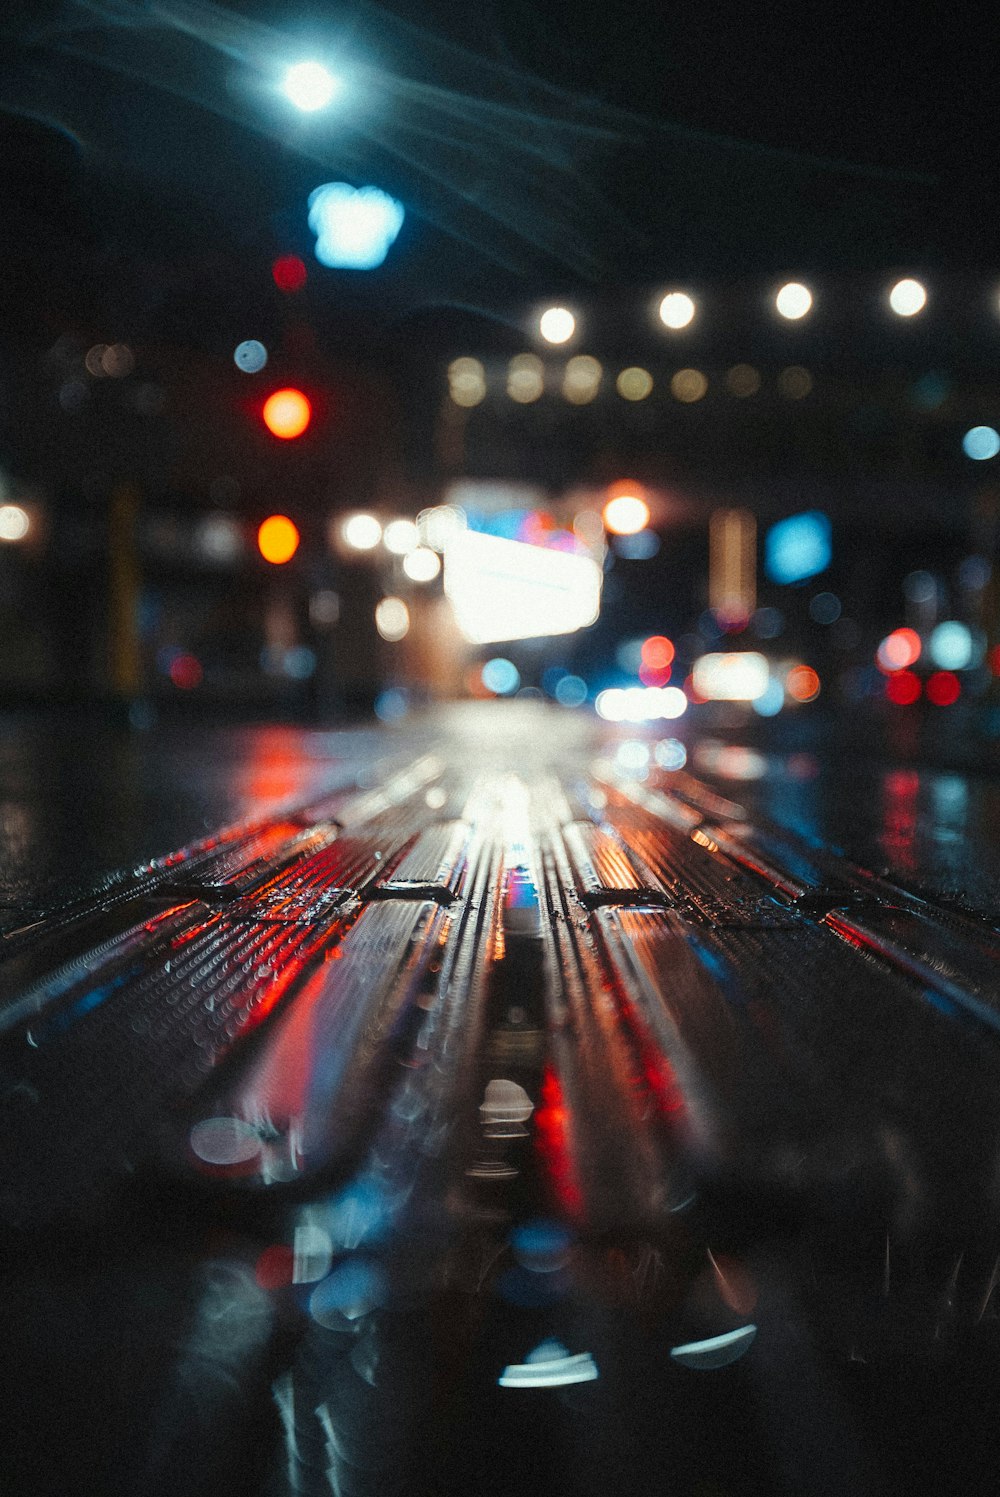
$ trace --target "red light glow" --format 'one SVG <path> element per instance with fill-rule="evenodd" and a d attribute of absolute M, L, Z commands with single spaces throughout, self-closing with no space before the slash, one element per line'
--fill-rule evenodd
<path fill-rule="evenodd" d="M 913 672 L 906 670 L 900 670 L 888 676 L 885 685 L 885 693 L 889 700 L 898 705 L 910 705 L 917 701 L 921 693 L 921 681 Z"/>
<path fill-rule="evenodd" d="M 294 439 L 302 434 L 309 426 L 312 412 L 310 402 L 302 392 L 294 388 L 284 388 L 272 393 L 264 403 L 262 414 L 265 425 L 273 435 L 284 440 Z"/>
<path fill-rule="evenodd" d="M 307 279 L 307 271 L 304 262 L 296 255 L 288 254 L 279 257 L 272 265 L 272 276 L 279 289 L 287 293 L 294 293 L 302 289 Z"/>
<path fill-rule="evenodd" d="M 641 659 L 643 664 L 654 669 L 662 669 L 671 665 L 674 659 L 675 651 L 673 644 L 669 639 L 663 636 L 651 636 L 645 640 L 641 648 Z"/>
<path fill-rule="evenodd" d="M 925 689 L 928 700 L 934 705 L 940 707 L 952 705 L 959 697 L 961 693 L 961 687 L 958 677 L 950 671 L 937 671 L 930 676 L 926 683 Z"/>
<path fill-rule="evenodd" d="M 812 668 L 805 665 L 799 665 L 789 671 L 785 684 L 786 693 L 796 701 L 804 703 L 814 700 L 820 692 L 820 679 L 817 672 Z"/>
<path fill-rule="evenodd" d="M 173 684 L 179 689 L 188 690 L 196 688 L 201 682 L 203 678 L 203 672 L 201 664 L 193 654 L 184 653 L 175 657 L 169 668 L 169 676 Z"/>
<path fill-rule="evenodd" d="M 639 670 L 639 678 L 643 685 L 647 686 L 660 687 L 669 683 L 671 676 L 671 669 L 670 665 L 662 666 L 654 666 L 642 663 Z"/>
<path fill-rule="evenodd" d="M 909 669 L 919 659 L 921 652 L 921 638 L 913 628 L 903 627 L 893 631 L 883 639 L 876 653 L 876 665 L 885 673 Z"/>

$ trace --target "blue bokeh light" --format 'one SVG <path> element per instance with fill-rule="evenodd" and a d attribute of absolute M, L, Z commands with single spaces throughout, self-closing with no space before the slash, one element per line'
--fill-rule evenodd
<path fill-rule="evenodd" d="M 771 527 L 765 539 L 765 569 L 771 580 L 781 584 L 788 584 L 803 580 L 822 572 L 830 565 L 832 554 L 832 532 L 829 518 L 822 511 L 808 511 L 788 517 Z"/>
<path fill-rule="evenodd" d="M 266 366 L 268 358 L 267 348 L 259 341 L 252 339 L 242 341 L 236 348 L 233 356 L 236 366 L 243 372 L 249 374 L 257 373 Z"/>
<path fill-rule="evenodd" d="M 963 451 L 971 460 L 982 461 L 993 459 L 1000 451 L 1000 434 L 991 426 L 981 425 L 968 429 L 962 440 Z"/>
<path fill-rule="evenodd" d="M 502 657 L 494 657 L 485 663 L 481 672 L 481 678 L 484 686 L 490 691 L 500 695 L 510 695 L 516 691 L 520 683 L 520 674 L 512 662 Z"/>
<path fill-rule="evenodd" d="M 316 236 L 315 254 L 320 263 L 335 268 L 364 270 L 376 268 L 383 263 L 401 228 L 405 216 L 403 205 L 376 187 L 355 188 L 343 182 L 324 184 L 314 190 L 308 198 L 308 224 Z"/>
<path fill-rule="evenodd" d="M 587 697 L 587 686 L 585 681 L 577 675 L 568 674 L 561 677 L 555 686 L 554 695 L 556 699 L 562 706 L 571 707 L 577 707 L 583 704 Z"/>

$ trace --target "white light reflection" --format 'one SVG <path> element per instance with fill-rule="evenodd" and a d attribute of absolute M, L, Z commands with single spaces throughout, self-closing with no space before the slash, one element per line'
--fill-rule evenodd
<path fill-rule="evenodd" d="M 712 1338 L 683 1344 L 672 1349 L 670 1354 L 672 1359 L 687 1367 L 697 1370 L 710 1370 L 731 1364 L 744 1355 L 749 1349 L 756 1336 L 756 1325 L 748 1325 Z"/>
<path fill-rule="evenodd" d="M 590 1352 L 573 1355 L 559 1342 L 553 1339 L 544 1341 L 530 1353 L 524 1364 L 509 1364 L 497 1380 L 501 1387 L 548 1388 L 595 1380 L 600 1376 Z"/>
<path fill-rule="evenodd" d="M 694 664 L 692 673 L 694 689 L 704 700 L 753 701 L 764 695 L 768 687 L 769 671 L 767 659 L 759 652 L 743 651 L 728 653 L 712 653 L 701 656 Z"/>

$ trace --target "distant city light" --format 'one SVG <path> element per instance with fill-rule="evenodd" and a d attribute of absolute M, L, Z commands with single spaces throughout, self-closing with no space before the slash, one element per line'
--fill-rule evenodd
<path fill-rule="evenodd" d="M 894 284 L 889 293 L 889 305 L 896 314 L 903 317 L 910 317 L 920 312 L 927 303 L 927 293 L 925 288 L 919 281 L 905 277 Z"/>
<path fill-rule="evenodd" d="M 427 583 L 436 578 L 441 569 L 441 559 L 435 551 L 427 547 L 420 546 L 404 555 L 402 563 L 403 570 L 410 580 L 420 583 Z"/>
<path fill-rule="evenodd" d="M 917 701 L 921 694 L 921 685 L 920 678 L 912 671 L 904 669 L 888 675 L 885 682 L 885 693 L 888 699 L 897 705 L 911 705 Z"/>
<path fill-rule="evenodd" d="M 379 521 L 371 514 L 360 512 L 344 518 L 340 528 L 341 537 L 349 549 L 360 551 L 370 551 L 377 547 L 382 537 L 382 527 Z"/>
<path fill-rule="evenodd" d="M 375 269 L 383 263 L 403 224 L 405 213 L 403 206 L 388 194 L 373 186 L 355 188 L 343 182 L 323 184 L 310 193 L 308 200 L 308 225 L 316 236 L 315 257 L 323 264 L 332 268 L 363 270 Z"/>
<path fill-rule="evenodd" d="M 516 402 L 523 404 L 531 403 L 540 398 L 544 390 L 544 367 L 541 360 L 535 354 L 523 353 L 513 357 L 509 362 L 507 378 L 507 395 Z"/>
<path fill-rule="evenodd" d="M 637 494 L 622 492 L 611 497 L 604 506 L 602 513 L 604 525 L 607 531 L 616 536 L 631 536 L 646 528 L 650 518 L 649 506 L 643 498 Z"/>
<path fill-rule="evenodd" d="M 675 657 L 675 649 L 673 644 L 666 636 L 657 635 L 648 637 L 642 644 L 640 654 L 641 662 L 646 665 L 655 669 L 662 669 L 670 666 Z"/>
<path fill-rule="evenodd" d="M 779 392 L 785 399 L 798 400 L 805 398 L 813 389 L 813 378 L 809 371 L 801 366 L 789 366 L 780 372 L 777 383 Z"/>
<path fill-rule="evenodd" d="M 273 435 L 283 440 L 291 440 L 303 434 L 310 424 L 312 411 L 310 402 L 300 390 L 289 387 L 276 391 L 265 401 L 262 412 L 264 423 Z"/>
<path fill-rule="evenodd" d="M 582 705 L 587 697 L 587 683 L 580 677 L 572 674 L 568 674 L 561 677 L 554 687 L 554 697 L 562 706 L 575 708 Z"/>
<path fill-rule="evenodd" d="M 449 538 L 445 548 L 444 589 L 453 609 L 458 627 L 467 640 L 476 644 L 570 633 L 594 623 L 599 615 L 603 575 L 600 566 L 589 557 L 460 529 Z"/>
<path fill-rule="evenodd" d="M 385 547 L 391 554 L 403 556 L 416 549 L 420 544 L 420 534 L 417 524 L 413 521 L 405 519 L 398 519 L 388 523 L 384 529 L 382 539 Z"/>
<path fill-rule="evenodd" d="M 910 627 L 902 627 L 893 631 L 881 641 L 876 652 L 876 663 L 883 672 L 894 672 L 908 669 L 920 658 L 922 647 L 920 635 Z"/>
<path fill-rule="evenodd" d="M 775 677 L 771 677 L 764 692 L 752 702 L 752 708 L 757 715 L 767 718 L 775 716 L 781 711 L 784 705 L 785 693 L 781 681 Z"/>
<path fill-rule="evenodd" d="M 680 717 L 687 711 L 689 704 L 687 696 L 679 687 L 669 687 L 637 686 L 625 688 L 608 688 L 599 692 L 595 701 L 595 710 L 602 719 L 615 722 L 648 722 L 656 720 L 672 720 Z"/>
<path fill-rule="evenodd" d="M 303 61 L 289 67 L 283 75 L 281 87 L 284 94 L 300 111 L 308 113 L 315 112 L 325 107 L 339 90 L 340 82 L 327 68 L 317 61 Z"/>
<path fill-rule="evenodd" d="M 443 552 L 450 538 L 468 527 L 465 513 L 459 506 L 452 504 L 444 504 L 431 507 L 420 512 L 417 517 L 417 527 L 423 544 L 438 552 Z"/>
<path fill-rule="evenodd" d="M 470 408 L 482 402 L 487 392 L 484 367 L 479 360 L 469 357 L 461 357 L 452 361 L 448 368 L 449 394 L 453 403 L 461 407 Z"/>
<path fill-rule="evenodd" d="M 790 584 L 821 573 L 830 565 L 832 554 L 832 540 L 830 519 L 821 511 L 807 511 L 778 522 L 769 529 L 765 541 L 765 569 L 770 579 L 780 584 Z"/>
<path fill-rule="evenodd" d="M 280 565 L 288 562 L 295 554 L 299 545 L 299 532 L 294 523 L 286 516 L 278 514 L 269 517 L 263 521 L 258 530 L 258 548 L 262 557 L 271 564 Z"/>
<path fill-rule="evenodd" d="M 928 700 L 935 706 L 948 706 L 956 702 L 961 694 L 961 687 L 958 677 L 948 670 L 939 670 L 931 675 L 927 681 L 925 689 Z"/>
<path fill-rule="evenodd" d="M 696 308 L 694 300 L 686 293 L 675 291 L 665 294 L 659 306 L 659 316 L 664 325 L 671 330 L 679 330 L 688 326 L 695 316 Z"/>
<path fill-rule="evenodd" d="M 971 460 L 982 461 L 993 459 L 1000 451 L 1000 433 L 990 426 L 982 425 L 969 429 L 962 438 L 963 451 Z"/>
<path fill-rule="evenodd" d="M 968 668 L 973 659 L 973 639 L 971 631 L 967 625 L 958 620 L 945 620 L 935 626 L 928 639 L 928 652 L 933 662 L 944 671 L 955 671 Z"/>
<path fill-rule="evenodd" d="M 598 392 L 603 372 L 601 364 L 596 358 L 586 355 L 577 355 L 567 361 L 563 379 L 562 394 L 569 403 L 578 405 L 587 404 L 595 398 Z"/>
<path fill-rule="evenodd" d="M 742 651 L 738 652 L 705 654 L 695 661 L 692 670 L 693 685 L 698 696 L 707 701 L 714 700 L 753 701 L 765 693 L 770 678 L 767 658 L 758 652 Z"/>
<path fill-rule="evenodd" d="M 576 329 L 576 318 L 566 307 L 554 306 L 543 311 L 539 321 L 539 331 L 546 342 L 557 345 L 567 342 L 573 335 Z"/>
<path fill-rule="evenodd" d="M 285 254 L 276 259 L 272 266 L 272 276 L 279 289 L 287 293 L 297 292 L 305 285 L 307 278 L 306 266 L 301 258 L 293 254 Z"/>
<path fill-rule="evenodd" d="M 11 543 L 18 543 L 27 536 L 31 526 L 30 518 L 28 512 L 19 505 L 11 503 L 0 504 L 0 542 Z"/>
<path fill-rule="evenodd" d="M 234 352 L 233 359 L 238 369 L 247 374 L 257 373 L 266 366 L 268 358 L 267 348 L 259 340 L 249 339 L 238 344 Z"/>
<path fill-rule="evenodd" d="M 520 683 L 520 673 L 511 661 L 502 657 L 494 657 L 483 665 L 481 672 L 481 680 L 486 689 L 496 695 L 511 695 L 516 692 Z"/>
<path fill-rule="evenodd" d="M 779 314 L 787 320 L 799 320 L 809 312 L 813 303 L 813 298 L 809 289 L 801 283 L 789 282 L 781 287 L 775 297 L 775 307 Z"/>
<path fill-rule="evenodd" d="M 392 596 L 382 598 L 375 608 L 375 621 L 377 630 L 381 637 L 389 642 L 397 642 L 407 635 L 410 625 L 410 617 L 409 610 L 404 600 Z"/>
<path fill-rule="evenodd" d="M 648 397 L 654 387 L 654 381 L 648 371 L 641 367 L 633 366 L 622 370 L 616 378 L 616 388 L 621 398 L 634 402 L 640 401 Z"/>
<path fill-rule="evenodd" d="M 746 398 L 758 393 L 761 387 L 761 377 L 759 373 L 754 367 L 747 364 L 738 364 L 729 369 L 725 378 L 726 387 L 730 394 L 738 398 Z"/>
<path fill-rule="evenodd" d="M 799 703 L 806 703 L 815 699 L 819 694 L 821 687 L 820 677 L 814 669 L 805 665 L 797 665 L 788 672 L 785 683 L 785 690 L 788 696 Z"/>
<path fill-rule="evenodd" d="M 675 372 L 671 379 L 670 388 L 674 398 L 682 403 L 695 403 L 704 397 L 708 389 L 708 380 L 701 370 L 686 368 Z"/>

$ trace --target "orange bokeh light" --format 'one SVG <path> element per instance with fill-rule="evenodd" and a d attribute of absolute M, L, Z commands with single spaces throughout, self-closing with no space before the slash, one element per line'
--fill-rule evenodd
<path fill-rule="evenodd" d="M 274 392 L 264 404 L 262 413 L 265 424 L 274 436 L 287 440 L 298 437 L 308 428 L 312 414 L 310 402 L 302 392 L 294 388 L 285 388 Z"/>
<path fill-rule="evenodd" d="M 798 702 L 806 702 L 814 700 L 818 696 L 820 689 L 820 679 L 818 674 L 813 668 L 800 664 L 789 671 L 785 684 L 786 693 Z"/>
<path fill-rule="evenodd" d="M 263 521 L 258 530 L 258 546 L 261 556 L 270 563 L 278 565 L 288 562 L 295 554 L 299 545 L 299 533 L 297 528 L 288 517 L 281 515 L 272 515 Z"/>
<path fill-rule="evenodd" d="M 881 642 L 876 653 L 876 665 L 885 673 L 909 668 L 919 659 L 922 649 L 920 635 L 913 628 L 903 627 L 893 631 Z"/>
<path fill-rule="evenodd" d="M 608 498 L 602 510 L 602 516 L 605 528 L 611 534 L 624 536 L 636 534 L 649 524 L 650 511 L 641 486 L 631 481 L 620 481 L 608 488 Z"/>

